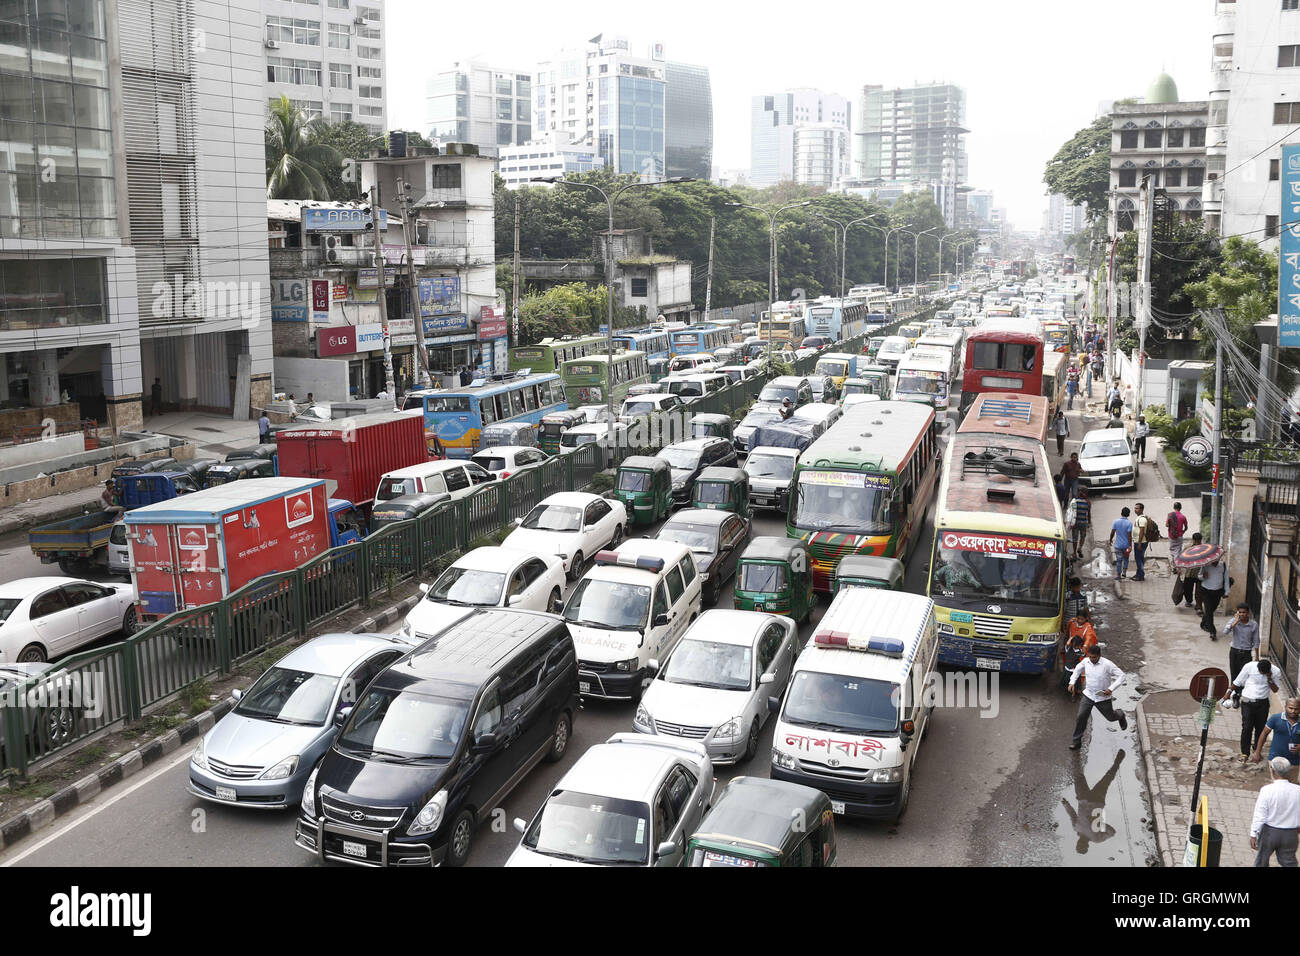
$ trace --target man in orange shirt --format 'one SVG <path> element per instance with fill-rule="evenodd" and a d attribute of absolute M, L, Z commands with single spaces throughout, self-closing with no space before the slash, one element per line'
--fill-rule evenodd
<path fill-rule="evenodd" d="M 1068 680 L 1072 671 L 1086 655 L 1088 648 L 1098 643 L 1098 637 L 1087 607 L 1080 607 L 1075 617 L 1069 621 L 1067 639 L 1064 650 L 1064 671 L 1062 675 L 1063 682 Z"/>

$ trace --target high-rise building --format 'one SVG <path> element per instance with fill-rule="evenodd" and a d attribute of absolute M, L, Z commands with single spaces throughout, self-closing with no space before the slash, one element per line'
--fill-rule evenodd
<path fill-rule="evenodd" d="M 449 69 L 435 74 L 426 83 L 426 121 L 431 141 L 473 143 L 485 154 L 494 154 L 498 148 L 526 143 L 532 138 L 532 70 L 491 66 L 478 61 L 458 61 Z"/>
<path fill-rule="evenodd" d="M 1052 237 L 1067 237 L 1083 230 L 1086 218 L 1086 209 L 1084 205 L 1070 203 L 1063 194 L 1055 193 L 1049 195 L 1048 207 L 1045 214 L 1045 230 Z"/>
<path fill-rule="evenodd" d="M 569 143 L 567 134 L 557 130 L 518 146 L 501 146 L 498 152 L 499 161 L 498 172 L 507 187 L 513 189 L 528 184 L 535 178 L 564 177 L 570 173 L 583 173 L 603 166 L 603 161 L 591 145 Z"/>
<path fill-rule="evenodd" d="M 859 103 L 855 153 L 858 178 L 869 180 L 910 180 L 940 184 L 945 181 L 945 161 L 953 163 L 949 173 L 958 184 L 967 182 L 968 164 L 963 138 L 968 131 L 965 127 L 965 91 L 960 87 L 949 84 L 931 84 L 916 87 L 886 89 L 877 85 L 864 86 Z"/>
<path fill-rule="evenodd" d="M 973 225 L 989 221 L 993 206 L 993 194 L 991 190 L 981 189 L 975 189 L 970 192 L 967 198 L 969 218 Z"/>
<path fill-rule="evenodd" d="M 668 61 L 665 68 L 666 92 L 665 138 L 667 173 L 669 177 L 690 177 L 702 180 L 709 180 L 712 167 L 713 111 L 710 76 L 708 67 Z"/>
<path fill-rule="evenodd" d="M 851 105 L 846 98 L 813 89 L 802 88 L 751 97 L 751 185 L 760 188 L 791 180 L 800 181 L 797 174 L 801 168 L 818 177 L 815 185 L 833 185 L 847 174 L 848 145 L 851 132 Z M 803 139 L 805 154 L 802 164 L 796 160 L 796 129 L 811 125 L 824 127 L 823 132 L 810 134 Z M 842 165 L 845 170 L 828 184 L 822 181 L 825 169 L 839 170 Z M 833 134 L 843 131 L 844 165 L 840 162 L 835 144 L 841 138 Z"/>
<path fill-rule="evenodd" d="M 387 130 L 384 0 L 259 0 L 265 22 L 263 39 L 267 98 L 273 101 L 283 94 L 310 115 L 322 116 L 329 121 L 356 121 L 377 135 Z"/>

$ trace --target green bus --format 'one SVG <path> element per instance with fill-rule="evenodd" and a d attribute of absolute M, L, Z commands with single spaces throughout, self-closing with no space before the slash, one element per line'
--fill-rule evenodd
<path fill-rule="evenodd" d="M 589 335 L 558 338 L 549 337 L 531 345 L 517 346 L 511 350 L 509 368 L 513 371 L 529 368 L 535 373 L 559 372 L 565 361 L 593 354 L 605 354 L 607 350 L 607 341 L 604 335 Z"/>
<path fill-rule="evenodd" d="M 604 404 L 609 391 L 612 387 L 614 408 L 618 408 L 626 397 L 630 386 L 650 381 L 647 353 L 637 351 L 624 351 L 611 356 L 604 354 L 592 354 L 582 358 L 570 359 L 562 364 L 561 374 L 567 403 L 571 407 L 589 404 Z"/>
<path fill-rule="evenodd" d="M 881 401 L 850 406 L 836 423 L 801 454 L 794 476 L 794 485 L 787 516 L 787 536 L 807 541 L 812 560 L 814 589 L 823 592 L 833 591 L 835 571 L 841 558 L 851 555 L 873 555 L 905 561 L 921 530 L 925 513 L 936 489 L 939 456 L 933 406 L 913 402 Z"/>

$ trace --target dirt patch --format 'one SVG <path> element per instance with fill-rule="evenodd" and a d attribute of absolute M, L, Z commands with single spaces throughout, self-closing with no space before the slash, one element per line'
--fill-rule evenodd
<path fill-rule="evenodd" d="M 1257 793 L 1270 780 L 1267 763 L 1263 761 L 1242 764 L 1237 744 L 1220 739 L 1211 738 L 1207 743 L 1202 784 Z M 1193 788 L 1199 751 L 1199 737 L 1187 736 L 1170 737 L 1151 733 L 1151 754 L 1157 771 L 1172 770 L 1179 787 Z"/>

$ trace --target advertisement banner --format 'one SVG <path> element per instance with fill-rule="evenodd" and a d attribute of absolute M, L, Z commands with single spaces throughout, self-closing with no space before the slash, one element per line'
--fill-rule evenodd
<path fill-rule="evenodd" d="M 1057 542 L 1040 539 L 1015 536 L 954 532 L 944 532 L 941 539 L 941 547 L 950 550 L 982 553 L 996 555 L 1025 555 L 1050 559 L 1055 557 L 1057 552 Z"/>
<path fill-rule="evenodd" d="M 331 298 L 330 289 L 331 284 L 329 279 L 311 279 L 311 319 L 313 323 L 328 324 Z"/>
<path fill-rule="evenodd" d="M 503 337 L 508 334 L 508 324 L 506 319 L 503 317 L 498 319 L 491 319 L 481 320 L 479 326 L 479 336 L 480 340 L 489 340 Z"/>
<path fill-rule="evenodd" d="M 359 268 L 357 272 L 356 288 L 361 289 L 378 290 L 378 268 Z M 385 272 L 385 287 L 390 288 L 395 286 L 395 273 L 391 270 Z"/>
<path fill-rule="evenodd" d="M 356 352 L 356 327 L 350 326 L 340 326 L 319 329 L 316 335 L 318 357 L 325 357 L 352 354 Z"/>
<path fill-rule="evenodd" d="M 344 301 L 348 300 L 349 294 L 349 288 L 347 284 L 340 283 L 332 286 L 332 297 L 333 301 Z"/>
<path fill-rule="evenodd" d="M 331 232 L 367 232 L 366 226 L 372 221 L 372 214 L 361 208 L 303 208 L 302 213 L 302 227 L 304 231 Z M 379 212 L 380 232 L 387 229 L 386 210 L 380 208 Z"/>
<path fill-rule="evenodd" d="M 426 316 L 446 315 L 460 312 L 461 306 L 460 276 L 451 277 L 432 277 L 419 279 L 418 284 L 421 315 Z M 464 328 L 468 328 L 467 316 Z"/>
<path fill-rule="evenodd" d="M 1281 231 L 1279 265 L 1279 273 L 1278 346 L 1300 348 L 1300 145 L 1283 145 L 1282 150 L 1281 171 Z"/>
<path fill-rule="evenodd" d="M 442 315 L 424 318 L 423 323 L 425 336 L 438 336 L 469 331 L 470 327 L 469 317 L 463 313 L 456 315 Z"/>
<path fill-rule="evenodd" d="M 889 476 L 873 475 L 856 472 L 830 471 L 809 471 L 802 474 L 799 479 L 800 483 L 840 487 L 879 488 L 888 490 L 893 484 Z"/>
<path fill-rule="evenodd" d="M 381 323 L 361 325 L 356 327 L 356 352 L 363 352 L 383 349 L 383 327 Z"/>
<path fill-rule="evenodd" d="M 273 321 L 307 322 L 308 316 L 308 280 L 304 278 L 297 279 L 271 279 L 271 304 Z"/>

